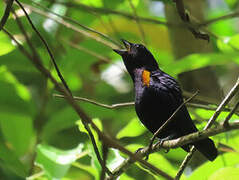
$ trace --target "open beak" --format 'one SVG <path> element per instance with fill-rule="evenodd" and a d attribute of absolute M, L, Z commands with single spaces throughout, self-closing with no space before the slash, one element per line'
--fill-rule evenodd
<path fill-rule="evenodd" d="M 121 50 L 113 49 L 113 50 L 120 55 L 122 55 L 126 53 L 130 53 L 131 47 L 132 47 L 132 43 L 129 42 L 123 39 L 120 40 L 123 42 L 123 43 L 126 49 L 119 49 Z"/>

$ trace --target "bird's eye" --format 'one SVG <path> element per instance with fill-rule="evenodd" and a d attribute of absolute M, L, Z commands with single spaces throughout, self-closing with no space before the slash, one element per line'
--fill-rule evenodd
<path fill-rule="evenodd" d="M 141 46 L 138 44 L 136 44 L 135 47 L 138 48 Z"/>

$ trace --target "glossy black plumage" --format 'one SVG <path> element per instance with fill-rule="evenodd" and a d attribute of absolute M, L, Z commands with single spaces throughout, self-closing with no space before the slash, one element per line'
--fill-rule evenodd
<path fill-rule="evenodd" d="M 134 83 L 135 95 L 135 109 L 138 116 L 141 122 L 153 133 L 159 129 L 160 127 L 172 114 L 183 102 L 182 94 L 180 87 L 174 78 L 159 69 L 158 65 L 152 54 L 144 46 L 139 44 L 135 44 L 122 40 L 127 50 L 113 50 L 122 56 L 125 65 Z M 161 132 L 158 136 L 159 139 L 163 140 L 176 138 L 198 131 L 193 123 L 189 114 L 186 107 L 187 106 L 183 106 L 173 119 Z M 202 153 L 206 158 L 212 161 L 217 157 L 217 150 L 212 140 L 208 138 L 193 143 L 198 151 Z M 145 84 L 143 74 L 145 71 L 150 73 L 149 82 Z M 185 151 L 189 151 L 190 145 L 186 145 L 182 147 Z"/>

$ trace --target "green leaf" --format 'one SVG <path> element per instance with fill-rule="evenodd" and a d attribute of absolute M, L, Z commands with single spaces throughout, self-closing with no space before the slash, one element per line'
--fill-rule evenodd
<path fill-rule="evenodd" d="M 22 177 L 26 177 L 27 175 L 27 170 L 25 165 L 21 162 L 17 156 L 14 151 L 10 150 L 3 142 L 0 142 L 0 166 L 5 168 L 12 172 L 18 176 Z"/>
<path fill-rule="evenodd" d="M 29 101 L 31 97 L 30 93 L 26 87 L 20 83 L 19 82 L 12 73 L 7 70 L 6 66 L 0 66 L 0 81 L 4 81 L 14 86 L 17 94 L 18 94 L 19 97 L 26 101 Z"/>
<path fill-rule="evenodd" d="M 227 167 L 220 169 L 212 174 L 209 178 L 208 180 L 228 180 L 228 177 L 231 180 L 238 180 L 239 178 L 239 168 L 233 167 Z"/>
<path fill-rule="evenodd" d="M 193 172 L 188 179 L 188 180 L 201 179 L 207 179 L 216 171 L 222 168 L 223 167 L 231 167 L 238 166 L 239 164 L 239 155 L 235 153 L 228 153 L 221 155 L 217 157 L 217 159 L 212 162 L 207 162 L 202 165 Z"/>
<path fill-rule="evenodd" d="M 187 56 L 180 60 L 172 63 L 168 65 L 163 67 L 163 70 L 168 73 L 174 76 L 183 72 L 189 71 L 201 68 L 212 65 L 222 65 L 227 64 L 231 62 L 239 64 L 239 58 L 238 53 L 210 53 L 206 54 L 194 54 Z"/>
<path fill-rule="evenodd" d="M 60 150 L 51 146 L 40 144 L 37 147 L 37 153 L 36 164 L 43 168 L 45 172 L 49 177 L 54 179 L 54 178 L 58 179 L 63 177 L 67 172 L 69 169 L 71 165 L 71 163 L 73 163 L 82 152 L 83 146 L 83 144 L 79 144 L 79 146 L 74 149 L 70 150 Z"/>
<path fill-rule="evenodd" d="M 91 140 L 87 147 L 88 150 L 91 150 L 89 151 L 89 155 L 91 158 L 91 166 L 98 171 L 95 171 L 94 173 L 97 178 L 95 179 L 98 179 L 100 175 L 101 167 L 101 166 L 98 160 L 93 146 Z M 102 147 L 102 146 L 97 133 L 90 126 L 93 135 L 98 149 L 100 154 Z M 77 121 L 77 124 L 80 131 L 88 134 L 88 131 L 85 129 L 83 124 L 81 120 Z M 92 120 L 99 129 L 102 130 L 102 124 L 100 120 L 96 118 L 94 119 L 92 119 Z"/>
<path fill-rule="evenodd" d="M 51 136 L 64 129 L 65 129 L 69 128 L 74 127 L 76 122 L 79 117 L 78 116 L 72 108 L 68 106 L 61 109 L 56 113 L 52 114 L 52 116 L 50 116 L 48 121 L 46 123 L 43 128 L 43 134 L 42 132 L 43 138 L 44 140 L 48 140 Z"/>
<path fill-rule="evenodd" d="M 162 154 L 158 153 L 153 153 L 151 154 L 150 154 L 148 162 L 154 165 L 160 169 L 161 169 L 169 174 L 173 176 L 176 174 L 177 170 L 176 168 L 172 166 L 172 165 Z M 142 145 L 136 144 L 132 144 L 127 146 L 126 147 L 126 148 L 133 152 L 134 152 L 140 148 L 142 148 Z M 139 166 L 141 168 L 145 170 L 145 167 Z M 151 173 L 151 172 L 149 173 L 153 175 L 155 175 Z M 161 153 L 163 153 L 162 151 Z"/>
<path fill-rule="evenodd" d="M 28 116 L 23 115 L 19 114 L 12 114 L 1 112 L 0 113 L 0 125 L 1 131 L 6 141 L 12 148 L 17 155 L 20 156 L 27 152 L 32 141 L 34 137 L 32 119 Z"/>
<path fill-rule="evenodd" d="M 146 131 L 146 129 L 140 122 L 138 118 L 135 118 L 133 119 L 123 128 L 119 131 L 116 137 L 118 138 L 127 137 L 133 137 L 138 136 L 142 134 Z"/>
<path fill-rule="evenodd" d="M 80 131 L 83 132 L 84 132 L 88 134 L 88 132 L 85 128 L 81 120 L 79 120 L 75 123 L 77 124 Z M 102 124 L 101 121 L 97 118 L 96 118 L 92 119 L 92 120 L 99 129 L 102 130 L 103 126 L 102 128 Z"/>
<path fill-rule="evenodd" d="M 133 180 L 135 179 L 129 176 L 125 173 L 124 173 L 120 176 L 119 180 Z"/>
<path fill-rule="evenodd" d="M 12 45 L 10 40 L 7 35 L 4 34 L 3 31 L 0 31 L 0 48 L 1 46 L 0 51 L 0 56 L 4 55 L 10 52 L 16 48 Z"/>
<path fill-rule="evenodd" d="M 82 169 L 86 171 L 90 174 L 91 174 L 96 180 L 98 176 L 99 179 L 99 173 L 97 169 L 92 166 L 83 164 L 78 162 L 74 162 L 72 165 L 75 167 Z"/>
<path fill-rule="evenodd" d="M 236 52 L 236 49 L 239 49 L 239 34 L 229 37 L 225 37 L 223 40 L 219 39 L 217 41 L 217 45 L 218 47 L 221 51 L 226 53 L 231 52 Z"/>
<path fill-rule="evenodd" d="M 114 149 L 109 149 L 109 151 L 107 161 L 107 165 L 109 168 L 109 169 L 113 171 L 115 169 L 126 159 L 124 158 L 120 155 L 120 154 L 118 150 Z"/>
<path fill-rule="evenodd" d="M 235 8 L 238 2 L 238 0 L 225 0 L 226 4 L 227 3 L 229 7 L 233 9 L 234 8 Z"/>

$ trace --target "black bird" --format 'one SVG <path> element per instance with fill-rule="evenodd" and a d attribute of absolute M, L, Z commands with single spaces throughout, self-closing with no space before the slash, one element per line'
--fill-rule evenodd
<path fill-rule="evenodd" d="M 135 110 L 141 122 L 154 134 L 161 126 L 174 112 L 183 102 L 182 92 L 179 85 L 175 79 L 161 70 L 160 70 L 156 61 L 150 51 L 144 45 L 131 43 L 125 40 L 122 40 L 126 50 L 113 50 L 117 53 L 122 56 L 125 65 L 134 83 L 135 95 Z M 177 112 L 172 121 L 156 136 L 162 141 L 173 139 L 198 131 L 191 118 L 185 105 Z M 190 149 L 190 145 L 194 145 L 198 151 L 202 153 L 208 160 L 213 161 L 217 156 L 217 150 L 212 139 L 206 138 L 193 143 L 182 146 L 183 149 L 188 152 Z"/>

